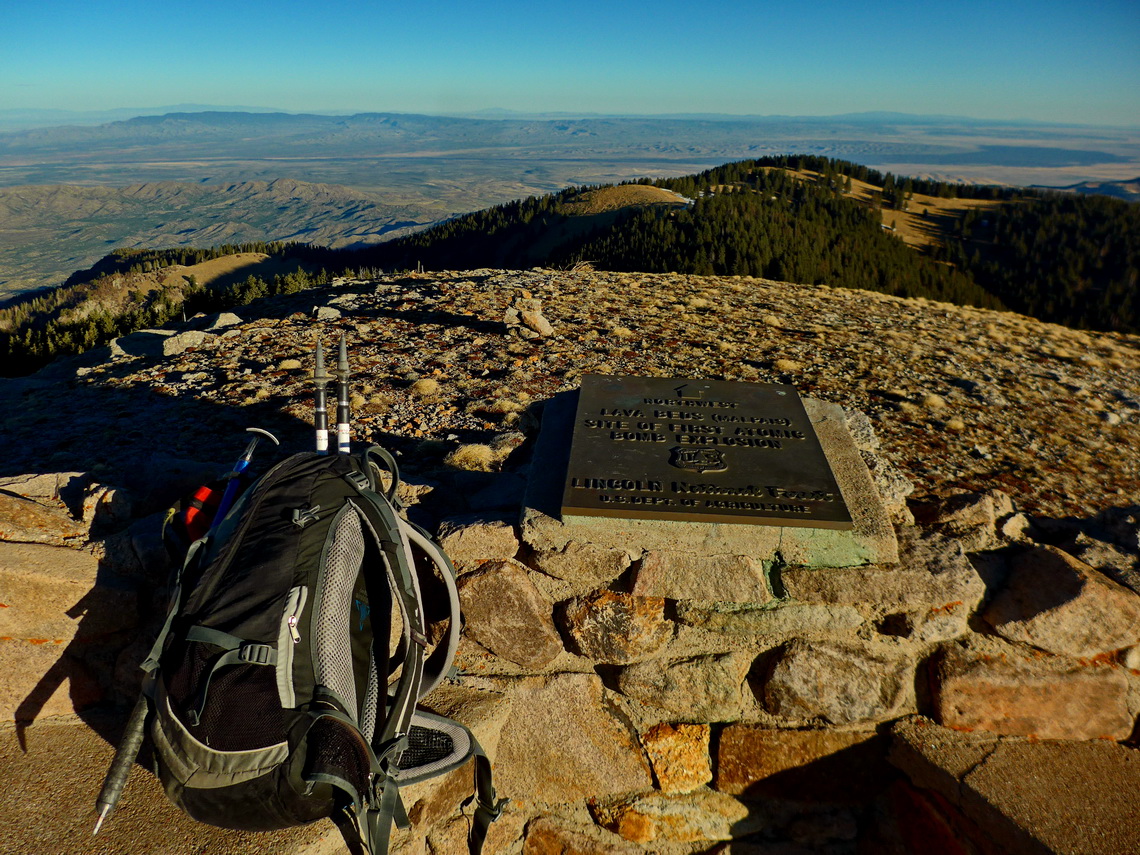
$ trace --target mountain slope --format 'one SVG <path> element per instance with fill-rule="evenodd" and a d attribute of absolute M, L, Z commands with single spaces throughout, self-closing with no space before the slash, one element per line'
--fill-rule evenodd
<path fill-rule="evenodd" d="M 32 290 L 61 282 L 74 270 L 90 266 L 112 248 L 208 246 L 275 240 L 313 243 L 333 247 L 370 244 L 438 220 L 440 213 L 413 206 L 387 203 L 382 195 L 342 187 L 284 180 L 199 184 L 160 182 L 123 187 L 27 186 L 0 189 L 0 294 Z"/>
<path fill-rule="evenodd" d="M 857 164 L 817 157 L 768 157 L 728 164 L 692 176 L 654 181 L 653 186 L 691 200 L 683 207 L 646 206 L 630 201 L 607 220 L 572 228 L 580 191 L 572 190 L 469 214 L 414 235 L 355 254 L 376 268 L 568 267 L 585 262 L 610 270 L 756 276 L 801 283 L 856 288 L 986 307 L 1008 306 L 1052 322 L 1097 329 L 1140 330 L 1140 207 L 1100 196 L 1052 195 L 1008 188 L 962 186 L 884 175 Z"/>

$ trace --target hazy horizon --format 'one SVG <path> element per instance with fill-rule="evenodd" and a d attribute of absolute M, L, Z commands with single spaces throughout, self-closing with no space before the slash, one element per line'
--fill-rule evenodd
<path fill-rule="evenodd" d="M 0 55 L 0 110 L 126 111 L 172 105 L 266 105 L 260 109 L 294 113 L 400 112 L 433 115 L 469 115 L 492 112 L 630 116 L 693 114 L 824 117 L 882 111 L 988 121 L 1021 121 L 1123 127 L 1140 125 L 1140 5 L 1122 0 L 1087 5 L 1065 2 L 958 3 L 947 6 L 882 2 L 859 10 L 833 0 L 817 0 L 795 6 L 725 0 L 694 7 L 679 0 L 663 0 L 650 9 L 639 4 L 585 0 L 567 7 L 500 0 L 474 5 L 440 2 L 403 7 L 334 1 L 320 6 L 288 0 L 231 5 L 215 1 L 157 6 L 130 0 L 109 11 L 77 0 L 46 0 L 8 10 Z"/>
<path fill-rule="evenodd" d="M 180 103 L 176 104 L 120 106 L 103 109 L 70 109 L 30 106 L 11 108 L 0 107 L 0 115 L 27 114 L 48 114 L 66 116 L 87 116 L 93 120 L 119 120 L 111 117 L 129 118 L 177 113 L 228 112 L 298 115 L 345 116 L 373 114 L 414 115 L 481 119 L 546 118 L 614 118 L 738 120 L 878 120 L 896 118 L 902 120 L 924 120 L 991 125 L 1046 125 L 1140 129 L 1140 116 L 1134 122 L 1113 125 L 1104 123 L 1053 121 L 1016 116 L 993 118 L 962 114 L 922 113 L 888 110 L 851 111 L 842 113 L 735 113 L 700 111 L 616 112 L 557 110 L 517 110 L 494 106 L 458 111 L 442 111 L 349 107 L 341 109 L 289 109 L 266 105 Z"/>

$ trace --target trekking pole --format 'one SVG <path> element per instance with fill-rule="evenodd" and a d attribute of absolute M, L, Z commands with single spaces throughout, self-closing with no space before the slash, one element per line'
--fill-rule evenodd
<path fill-rule="evenodd" d="M 145 695 L 141 692 L 129 717 L 112 762 L 105 777 L 103 785 L 96 801 L 96 809 L 99 813 L 93 833 L 97 835 L 103 823 L 119 801 L 128 777 L 136 759 L 145 735 L 145 722 L 148 706 Z"/>
<path fill-rule="evenodd" d="M 214 516 L 210 531 L 215 530 L 234 503 L 240 485 L 239 476 L 249 467 L 254 451 L 261 436 L 266 437 L 276 445 L 280 442 L 269 432 L 259 428 L 247 428 L 246 432 L 255 434 L 241 456 L 235 464 L 234 468 L 229 474 L 226 488 Z"/>
<path fill-rule="evenodd" d="M 315 363 L 313 378 L 315 389 L 314 423 L 316 438 L 316 453 L 321 454 L 328 454 L 327 386 L 332 378 L 325 370 L 323 352 L 320 338 L 316 342 Z"/>
<path fill-rule="evenodd" d="M 349 408 L 349 389 L 348 385 L 349 371 L 345 335 L 342 331 L 340 339 L 337 366 L 335 373 L 337 380 L 337 429 L 338 453 L 345 454 L 350 454 L 349 424 L 350 413 Z"/>

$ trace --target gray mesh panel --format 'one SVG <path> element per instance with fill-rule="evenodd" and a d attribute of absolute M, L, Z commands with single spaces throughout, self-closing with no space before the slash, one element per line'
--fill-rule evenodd
<path fill-rule="evenodd" d="M 379 690 L 377 665 L 374 653 L 371 653 L 369 661 L 369 682 L 361 713 L 359 725 L 361 732 L 370 744 L 375 730 L 379 701 Z"/>
<path fill-rule="evenodd" d="M 350 628 L 351 630 L 353 589 L 361 567 L 365 545 L 358 513 L 352 507 L 339 518 L 326 558 L 325 578 L 317 613 L 314 658 L 314 668 L 317 683 L 324 686 L 345 702 L 350 716 L 356 717 L 358 709 L 352 663 Z"/>
<path fill-rule="evenodd" d="M 431 777 L 467 756 L 471 749 L 471 740 L 466 729 L 452 722 L 429 719 L 414 714 L 409 735 L 410 745 L 401 757 L 395 777 L 398 782 L 405 783 L 410 779 L 419 780 Z"/>

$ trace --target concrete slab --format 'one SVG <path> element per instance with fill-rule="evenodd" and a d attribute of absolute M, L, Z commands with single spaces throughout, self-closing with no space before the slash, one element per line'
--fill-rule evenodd
<path fill-rule="evenodd" d="M 1109 741 L 1042 741 L 960 732 L 938 726 L 927 719 L 916 717 L 899 723 L 894 729 L 890 758 L 917 786 L 936 792 L 976 824 L 993 843 L 1010 853 L 1065 853 L 1069 855 L 1101 855 L 1140 852 L 1140 751 Z"/>
<path fill-rule="evenodd" d="M 777 561 L 798 566 L 833 567 L 897 563 L 898 551 L 893 525 L 850 433 L 841 406 L 805 397 L 802 401 L 826 454 L 855 525 L 851 531 L 804 527 L 647 520 L 584 516 L 560 517 L 561 497 L 568 464 L 577 392 L 558 394 L 547 403 L 542 416 L 542 428 L 536 444 L 521 520 L 522 539 L 538 553 L 559 553 L 573 543 L 587 543 L 600 548 L 625 551 L 634 556 L 650 551 L 678 552 L 705 555 L 745 555 L 767 563 Z"/>
<path fill-rule="evenodd" d="M 280 855 L 331 855 L 348 852 L 339 833 L 331 821 L 323 820 L 309 826 L 284 831 L 251 833 L 216 828 L 190 819 L 168 801 L 158 780 L 149 771 L 136 764 L 117 810 L 108 818 L 98 836 L 91 836 L 96 817 L 94 805 L 114 747 L 89 725 L 75 719 L 39 721 L 23 731 L 24 751 L 14 725 L 0 725 L 0 767 L 5 779 L 0 794 L 0 851 L 14 853 L 50 853 L 56 855 L 252 855 L 271 851 Z M 97 723 L 117 734 L 122 721 L 110 720 Z"/>

